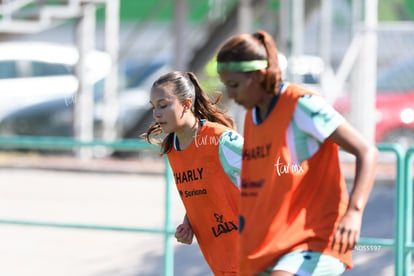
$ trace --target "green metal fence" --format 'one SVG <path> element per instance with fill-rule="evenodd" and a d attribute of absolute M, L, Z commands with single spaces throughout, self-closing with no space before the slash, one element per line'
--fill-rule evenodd
<path fill-rule="evenodd" d="M 395 275 L 400 276 L 411 275 L 411 263 L 412 251 L 414 251 L 414 244 L 412 239 L 413 193 L 413 176 L 412 167 L 414 151 L 413 147 L 404 152 L 400 146 L 391 144 L 378 144 L 378 151 L 391 153 L 395 154 L 396 160 L 396 183 L 395 212 L 395 239 L 361 237 L 360 241 L 358 245 L 365 246 L 378 246 L 390 249 L 395 251 Z M 116 231 L 137 232 L 159 234 L 164 235 L 165 240 L 164 247 L 165 251 L 163 260 L 164 264 L 164 276 L 168 276 L 173 275 L 174 267 L 174 253 L 172 241 L 172 237 L 174 230 L 171 219 L 171 195 L 172 173 L 167 159 L 165 158 L 166 167 L 165 172 L 166 187 L 165 194 L 165 219 L 163 228 L 143 228 L 123 227 L 107 225 L 65 224 L 50 222 L 31 221 L 5 220 L 0 219 L 0 224 L 10 224 L 31 226 L 54 227 Z M 31 149 L 50 149 L 54 150 L 63 149 L 71 149 L 79 147 L 91 147 L 102 146 L 118 150 L 138 151 L 139 150 L 155 150 L 159 148 L 150 145 L 145 142 L 137 140 L 122 140 L 111 142 L 100 140 L 85 142 L 69 138 L 45 137 L 0 137 L 0 149 L 10 148 Z"/>
<path fill-rule="evenodd" d="M 412 240 L 413 228 L 413 169 L 412 171 L 413 159 L 414 147 L 410 147 L 406 152 L 404 158 L 404 163 L 403 174 L 405 178 L 404 180 L 403 191 L 401 192 L 404 197 L 402 200 L 404 202 L 404 206 L 399 211 L 403 213 L 402 216 L 403 221 L 399 225 L 404 229 L 399 231 L 401 231 L 403 241 L 401 241 L 403 249 L 402 248 L 399 256 L 403 260 L 395 260 L 401 262 L 401 269 L 396 271 L 397 275 L 411 275 L 411 269 L 412 253 L 414 250 L 414 245 Z"/>
<path fill-rule="evenodd" d="M 74 224 L 38 221 L 18 220 L 5 220 L 0 218 L 0 224 L 8 224 L 30 226 L 68 228 L 113 231 L 136 232 L 158 234 L 164 235 L 164 255 L 163 260 L 164 276 L 172 276 L 174 269 L 174 253 L 172 236 L 175 232 L 172 224 L 171 213 L 171 195 L 172 173 L 167 158 L 165 158 L 165 182 L 166 186 L 165 193 L 165 218 L 163 228 L 145 228 L 123 227 L 108 225 Z M 54 137 L 28 137 L 21 136 L 17 137 L 0 137 L 0 149 L 16 148 L 21 149 L 37 149 L 60 150 L 69 150 L 82 147 L 105 147 L 117 150 L 131 151 L 148 150 L 159 150 L 158 148 L 147 143 L 136 139 L 132 140 L 120 140 L 112 142 L 97 140 L 86 142 L 81 141 L 70 138 Z"/>
<path fill-rule="evenodd" d="M 396 160 L 396 176 L 395 187 L 396 191 L 395 196 L 395 239 L 373 238 L 363 237 L 362 236 L 358 245 L 375 246 L 380 246 L 386 248 L 390 248 L 394 250 L 394 275 L 399 276 L 406 276 L 411 275 L 411 267 L 412 253 L 414 250 L 414 244 L 412 240 L 413 228 L 412 221 L 413 213 L 413 174 L 412 170 L 414 147 L 409 148 L 405 153 L 399 145 L 389 144 L 378 144 L 377 147 L 380 152 L 387 152 L 395 154 Z"/>
<path fill-rule="evenodd" d="M 380 152 L 387 152 L 395 154 L 396 160 L 396 176 L 395 189 L 396 187 L 395 200 L 395 239 L 374 238 L 362 237 L 357 245 L 374 246 L 381 246 L 381 247 L 394 249 L 394 253 L 395 275 L 410 275 L 408 274 L 402 274 L 403 269 L 412 263 L 406 265 L 403 259 L 406 242 L 404 237 L 405 215 L 404 213 L 405 207 L 404 193 L 405 185 L 404 173 L 405 169 L 403 165 L 405 153 L 403 151 L 400 146 L 389 144 L 379 144 L 377 147 Z"/>

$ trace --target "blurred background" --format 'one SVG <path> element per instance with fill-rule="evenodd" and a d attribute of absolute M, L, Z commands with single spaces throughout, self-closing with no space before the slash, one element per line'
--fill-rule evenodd
<path fill-rule="evenodd" d="M 157 149 L 148 145 L 139 137 L 152 124 L 152 112 L 149 102 L 149 92 L 154 79 L 171 70 L 194 71 L 212 98 L 224 91 L 215 71 L 215 54 L 222 43 L 232 35 L 243 32 L 251 33 L 260 29 L 267 31 L 275 38 L 285 81 L 298 83 L 320 93 L 368 139 L 377 144 L 391 143 L 405 150 L 414 145 L 414 2 L 409 0 L 152 0 L 0 0 L 0 202 L 3 206 L 0 216 L 0 229 L 8 244 L 0 253 L 8 265 L 0 265 L 0 275 L 171 275 L 211 275 L 196 245 L 188 246 L 175 245 L 168 233 L 182 220 L 183 207 L 165 173 L 167 168 Z M 364 221 L 363 236 L 395 239 L 395 186 L 397 179 L 394 154 L 381 153 L 376 185 Z M 394 251 L 384 249 L 373 252 L 355 252 L 357 268 L 346 275 L 391 275 L 394 271 Z M 243 131 L 244 110 L 230 102 L 223 92 L 222 105 L 235 118 L 239 131 Z M 340 157 L 348 182 L 352 183 L 354 160 L 345 154 Z M 119 231 L 109 230 L 114 223 Z M 172 250 L 174 258 L 165 257 Z"/>
<path fill-rule="evenodd" d="M 184 70 L 196 72 L 210 93 L 223 90 L 215 72 L 214 58 L 218 48 L 230 35 L 262 29 L 274 35 L 282 60 L 285 80 L 307 85 L 322 94 L 366 136 L 376 142 L 396 142 L 408 145 L 414 142 L 414 115 L 412 101 L 414 62 L 414 34 L 413 30 L 414 4 L 410 0 L 370 1 L 313 0 L 301 1 L 268 0 L 134 1 L 79 1 L 46 1 L 10 0 L 1 2 L 0 43 L 0 87 L 3 92 L 0 109 L 0 135 L 72 136 L 86 140 L 97 138 L 113 139 L 120 138 L 136 138 L 147 129 L 152 117 L 148 102 L 148 92 L 153 80 L 169 70 Z M 239 128 L 242 128 L 240 110 L 230 105 L 229 110 L 238 120 Z"/>

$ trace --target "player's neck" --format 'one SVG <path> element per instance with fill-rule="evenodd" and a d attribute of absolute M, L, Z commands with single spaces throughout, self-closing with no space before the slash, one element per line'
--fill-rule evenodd
<path fill-rule="evenodd" d="M 189 146 L 192 142 L 196 136 L 200 126 L 199 120 L 194 117 L 195 118 L 188 123 L 183 125 L 183 127 L 176 131 L 176 136 L 179 142 L 181 150 L 183 150 Z"/>
<path fill-rule="evenodd" d="M 256 108 L 258 108 L 260 117 L 262 121 L 265 120 L 268 114 L 268 110 L 271 103 L 272 99 L 274 95 L 266 93 L 259 104 L 257 104 Z"/>

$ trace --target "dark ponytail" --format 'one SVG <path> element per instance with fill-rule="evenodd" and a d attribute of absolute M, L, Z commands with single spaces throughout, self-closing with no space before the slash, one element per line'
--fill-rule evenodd
<path fill-rule="evenodd" d="M 202 88 L 195 74 L 191 72 L 187 72 L 173 71 L 162 76 L 154 82 L 152 89 L 158 87 L 167 85 L 173 89 L 172 93 L 177 97 L 179 101 L 183 103 L 187 98 L 191 98 L 193 102 L 192 111 L 195 117 L 201 120 L 203 119 L 221 124 L 230 128 L 235 128 L 234 122 L 230 116 L 225 113 L 216 105 L 220 98 L 220 97 L 213 103 L 209 98 Z M 163 132 L 159 124 L 156 121 L 143 136 L 149 143 L 157 144 L 161 145 L 161 154 L 166 154 L 172 150 L 174 138 L 174 133 L 170 133 L 161 141 L 155 138 L 161 136 Z"/>
<path fill-rule="evenodd" d="M 258 31 L 253 34 L 254 38 L 255 37 L 262 43 L 266 50 L 267 56 L 268 66 L 266 70 L 266 91 L 272 91 L 278 93 L 278 89 L 282 79 L 281 74 L 281 70 L 279 65 L 277 47 L 276 49 L 276 44 L 272 38 L 269 34 L 263 31 Z"/>
<path fill-rule="evenodd" d="M 232 118 L 221 110 L 217 105 L 221 97 L 221 93 L 218 97 L 217 100 L 213 103 L 204 91 L 194 73 L 189 72 L 187 73 L 195 88 L 195 95 L 194 108 L 193 112 L 198 119 L 204 119 L 212 122 L 216 122 L 226 126 L 230 128 L 235 128 L 234 122 Z"/>

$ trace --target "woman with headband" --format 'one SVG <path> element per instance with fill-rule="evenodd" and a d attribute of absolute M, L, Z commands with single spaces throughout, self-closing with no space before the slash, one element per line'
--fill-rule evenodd
<path fill-rule="evenodd" d="M 225 85 L 228 96 L 247 109 L 244 128 L 244 144 L 242 156 L 241 189 L 241 198 L 239 208 L 239 271 L 240 275 L 300 275 L 324 275 L 329 276 L 342 274 L 346 268 L 352 268 L 352 251 L 359 239 L 363 212 L 373 185 L 376 165 L 377 149 L 369 143 L 337 112 L 319 95 L 292 83 L 283 82 L 277 56 L 277 49 L 271 36 L 262 30 L 252 34 L 242 34 L 231 37 L 219 50 L 217 57 L 217 67 L 220 78 Z M 338 146 L 355 156 L 356 160 L 355 176 L 352 190 L 349 196 L 344 178 L 341 172 L 338 154 Z"/>

